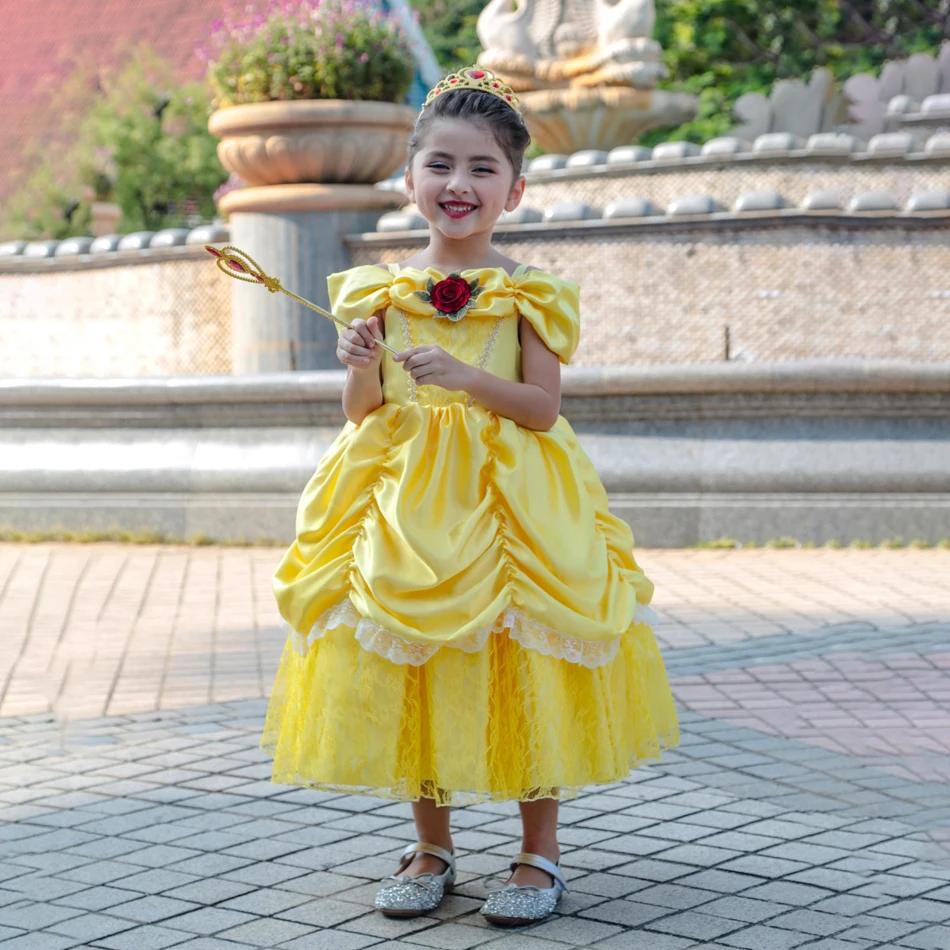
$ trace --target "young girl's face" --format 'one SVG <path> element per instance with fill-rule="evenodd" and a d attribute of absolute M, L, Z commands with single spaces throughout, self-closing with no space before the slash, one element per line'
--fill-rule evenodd
<path fill-rule="evenodd" d="M 517 174 L 489 129 L 484 124 L 454 119 L 440 119 L 433 122 L 406 172 L 407 194 L 431 225 L 450 239 L 463 239 L 491 229 L 504 210 L 513 211 L 520 202 L 525 186 L 524 178 Z"/>

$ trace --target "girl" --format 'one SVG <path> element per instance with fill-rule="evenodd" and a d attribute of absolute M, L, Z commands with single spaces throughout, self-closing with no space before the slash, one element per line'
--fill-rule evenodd
<path fill-rule="evenodd" d="M 333 310 L 355 327 L 339 331 L 338 358 L 349 368 L 342 401 L 348 423 L 327 452 L 299 502 L 296 540 L 281 561 L 273 582 L 279 610 L 291 629 L 269 708 L 261 746 L 274 758 L 273 781 L 412 801 L 418 837 L 375 899 L 383 914 L 411 917 L 433 911 L 456 878 L 448 805 L 517 799 L 523 824 L 522 848 L 506 888 L 491 893 L 481 912 L 496 924 L 527 923 L 549 915 L 565 889 L 556 834 L 558 802 L 590 783 L 613 783 L 678 740 L 678 725 L 662 661 L 647 620 L 653 587 L 633 559 L 629 527 L 609 512 L 606 492 L 560 409 L 560 368 L 575 352 L 579 334 L 578 285 L 509 259 L 491 244 L 492 230 L 501 213 L 517 208 L 526 187 L 520 169 L 529 137 L 512 90 L 485 70 L 470 68 L 448 77 L 430 92 L 409 142 L 408 195 L 431 225 L 428 247 L 399 264 L 358 266 L 328 278 Z M 401 348 L 398 357 L 385 354 L 376 339 Z"/>

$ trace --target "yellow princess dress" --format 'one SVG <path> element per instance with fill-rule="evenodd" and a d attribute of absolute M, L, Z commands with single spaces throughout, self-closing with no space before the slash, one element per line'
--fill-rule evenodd
<path fill-rule="evenodd" d="M 609 512 L 605 488 L 563 416 L 550 431 L 531 431 L 477 404 L 465 394 L 417 384 L 385 351 L 382 362 L 384 404 L 357 425 L 348 422 L 324 456 L 299 501 L 295 541 L 283 557 L 274 577 L 274 593 L 289 632 L 268 710 L 261 746 L 273 759 L 273 782 L 398 799 L 434 798 L 441 804 L 547 797 L 568 798 L 587 784 L 613 782 L 678 742 L 678 724 L 663 663 L 649 624 L 652 587 L 632 556 L 633 538 L 627 525 Z M 385 340 L 396 349 L 431 343 L 506 380 L 522 381 L 518 315 L 529 321 L 549 348 L 566 364 L 577 346 L 579 332 L 578 286 L 544 272 L 493 268 L 461 272 L 481 290 L 461 320 L 448 320 L 423 299 L 428 280 L 441 281 L 438 271 L 361 265 L 328 278 L 332 310 L 350 322 L 384 309 Z"/>

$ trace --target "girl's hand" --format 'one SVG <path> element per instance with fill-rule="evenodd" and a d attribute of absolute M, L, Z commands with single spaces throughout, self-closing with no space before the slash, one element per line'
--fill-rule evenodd
<path fill-rule="evenodd" d="M 467 391 L 472 367 L 454 357 L 437 345 L 420 345 L 404 351 L 393 357 L 394 362 L 402 362 L 405 370 L 409 372 L 415 382 L 421 385 L 436 385 L 448 391 Z"/>
<path fill-rule="evenodd" d="M 366 321 L 357 319 L 352 322 L 353 329 L 343 328 L 338 339 L 336 354 L 339 360 L 345 365 L 358 370 L 365 370 L 377 367 L 382 357 L 383 349 L 375 345 L 374 340 L 383 340 L 382 323 L 379 317 L 375 314 Z"/>

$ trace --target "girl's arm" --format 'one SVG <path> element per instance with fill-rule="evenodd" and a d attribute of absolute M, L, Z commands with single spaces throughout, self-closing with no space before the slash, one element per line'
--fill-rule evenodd
<path fill-rule="evenodd" d="M 542 431 L 550 430 L 556 422 L 560 412 L 561 396 L 560 359 L 546 346 L 529 321 L 519 317 L 522 354 L 522 383 L 505 380 L 476 367 L 466 367 L 464 391 L 491 411 L 504 416 L 526 428 Z"/>

